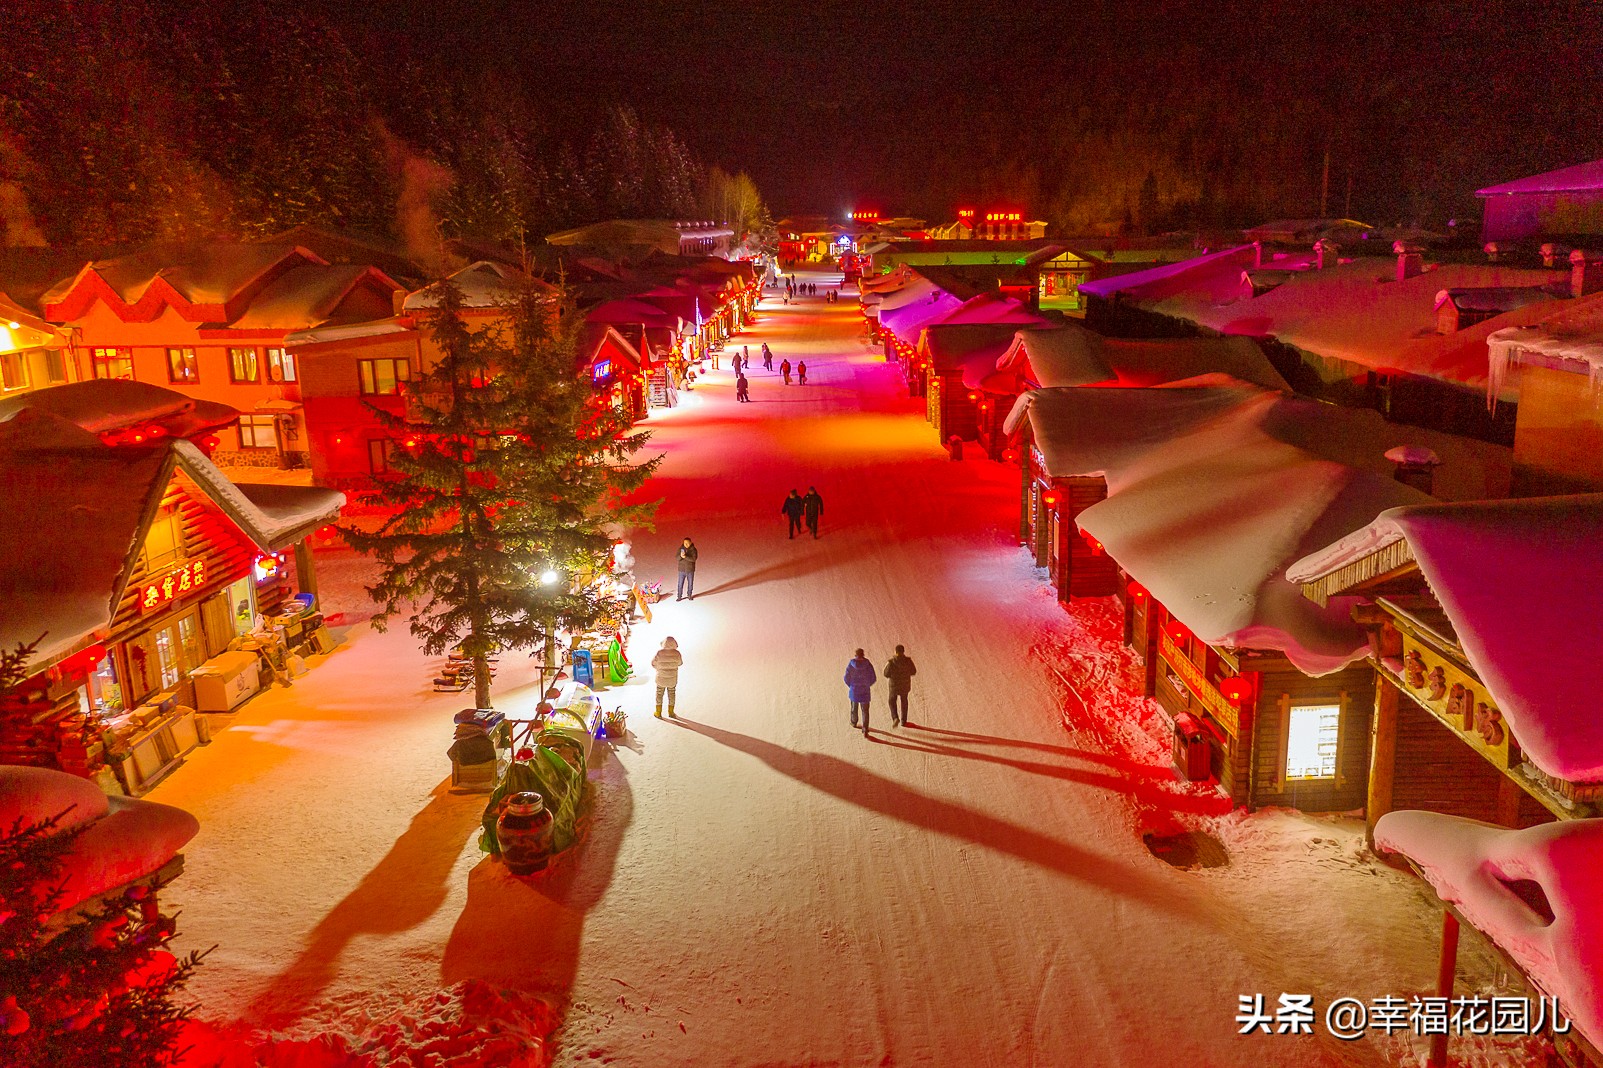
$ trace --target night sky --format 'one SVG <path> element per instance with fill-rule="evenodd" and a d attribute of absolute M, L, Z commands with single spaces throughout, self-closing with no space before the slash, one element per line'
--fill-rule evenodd
<path fill-rule="evenodd" d="M 841 210 L 853 203 L 944 214 L 967 173 L 975 186 L 998 183 L 981 173 L 1065 149 L 1055 121 L 1082 108 L 1104 116 L 1121 105 L 1173 113 L 1187 107 L 1174 90 L 1197 86 L 1242 125 L 1293 97 L 1310 100 L 1309 157 L 1334 139 L 1338 174 L 1355 171 L 1359 202 L 1373 211 L 1405 213 L 1404 187 L 1440 200 L 1486 183 L 1603 155 L 1599 103 L 1603 82 L 1603 4 L 1519 3 L 1130 2 L 1115 0 L 981 2 L 645 3 L 519 4 L 442 0 L 431 5 L 364 5 L 343 15 L 386 33 L 397 27 L 428 41 L 448 40 L 517 79 L 559 117 L 613 100 L 631 103 L 648 119 L 673 125 L 708 161 L 750 172 L 776 210 Z"/>

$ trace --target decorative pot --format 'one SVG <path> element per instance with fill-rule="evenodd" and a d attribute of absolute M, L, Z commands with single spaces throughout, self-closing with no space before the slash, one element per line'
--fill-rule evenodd
<path fill-rule="evenodd" d="M 526 876 L 544 870 L 549 861 L 553 834 L 553 815 L 546 809 L 541 795 L 535 792 L 520 792 L 507 797 L 497 821 L 497 834 L 503 858 L 509 870 L 515 875 Z"/>

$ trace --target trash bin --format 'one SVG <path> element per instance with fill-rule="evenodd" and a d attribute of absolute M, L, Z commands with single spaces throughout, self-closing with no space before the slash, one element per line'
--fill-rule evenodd
<path fill-rule="evenodd" d="M 1176 768 L 1185 780 L 1193 782 L 1212 781 L 1211 751 L 1205 728 L 1195 717 L 1188 713 L 1179 713 L 1175 719 L 1172 755 Z"/>
<path fill-rule="evenodd" d="M 571 670 L 574 681 L 589 687 L 594 687 L 594 669 L 591 650 L 580 649 L 571 652 Z"/>

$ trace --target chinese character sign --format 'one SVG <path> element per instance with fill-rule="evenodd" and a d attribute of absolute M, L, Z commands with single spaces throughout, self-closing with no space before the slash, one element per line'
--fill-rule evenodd
<path fill-rule="evenodd" d="M 206 580 L 206 567 L 204 559 L 194 559 L 160 576 L 149 579 L 140 586 L 139 605 L 142 615 L 159 610 L 169 604 L 202 587 Z"/>

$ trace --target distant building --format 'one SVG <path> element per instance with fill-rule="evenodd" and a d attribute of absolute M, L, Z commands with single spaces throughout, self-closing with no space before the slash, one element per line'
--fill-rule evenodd
<path fill-rule="evenodd" d="M 650 250 L 672 255 L 729 257 L 735 232 L 732 228 L 708 221 L 640 220 L 625 219 L 604 221 L 548 235 L 545 240 L 553 246 L 589 246 L 620 254 Z"/>
<path fill-rule="evenodd" d="M 1603 236 L 1603 159 L 1480 189 L 1475 194 L 1484 201 L 1482 240 L 1487 243 L 1516 241 L 1548 237 Z"/>

